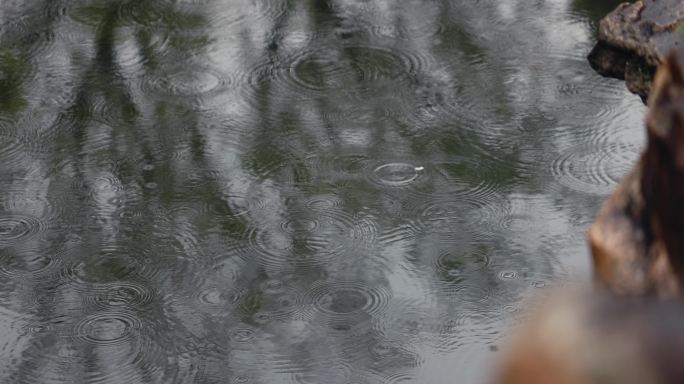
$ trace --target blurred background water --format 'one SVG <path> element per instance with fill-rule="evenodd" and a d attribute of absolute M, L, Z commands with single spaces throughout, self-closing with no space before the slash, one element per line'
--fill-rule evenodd
<path fill-rule="evenodd" d="M 519 314 L 521 300 L 557 281 L 586 279 L 590 269 L 583 235 L 600 204 L 635 160 L 643 140 L 641 102 L 618 82 L 594 75 L 586 61 L 598 19 L 618 3 L 580 0 L 3 0 L 0 4 L 0 357 L 0 383 L 479 383 L 491 373 L 502 337 Z"/>

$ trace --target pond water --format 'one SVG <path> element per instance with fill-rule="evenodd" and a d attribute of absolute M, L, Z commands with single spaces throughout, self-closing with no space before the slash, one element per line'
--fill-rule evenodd
<path fill-rule="evenodd" d="M 600 204 L 639 155 L 644 105 L 619 82 L 596 76 L 586 62 L 598 18 L 614 6 L 616 1 L 432 0 L 3 0 L 0 8 L 0 383 L 480 383 L 491 373 L 508 326 L 520 318 L 521 301 L 562 280 L 584 280 L 590 272 L 584 234 Z"/>

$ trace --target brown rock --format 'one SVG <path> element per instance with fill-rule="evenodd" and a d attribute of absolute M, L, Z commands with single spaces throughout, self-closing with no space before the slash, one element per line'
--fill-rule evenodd
<path fill-rule="evenodd" d="M 550 295 L 540 304 L 518 331 L 507 349 L 495 382 L 501 384 L 636 384 L 640 383 L 661 384 L 684 383 L 684 366 L 680 361 L 684 348 L 684 307 L 680 298 L 684 273 L 684 48 L 672 52 L 663 59 L 653 84 L 646 121 L 648 142 L 640 160 L 604 204 L 588 232 L 597 284 L 606 289 Z"/>
<path fill-rule="evenodd" d="M 648 227 L 653 244 L 663 248 L 663 252 L 667 254 L 677 276 L 684 277 L 684 49 L 670 55 L 661 68 L 655 80 L 653 97 L 649 100 L 650 108 L 646 118 L 648 130 L 648 148 L 643 157 L 643 173 L 641 181 L 641 189 L 644 197 L 647 220 L 644 224 Z"/>
<path fill-rule="evenodd" d="M 655 80 L 653 94 L 649 101 L 650 108 L 647 117 L 648 144 L 639 162 L 604 204 L 588 233 L 596 280 L 611 291 L 621 295 L 640 295 L 655 294 L 661 297 L 679 296 L 681 282 L 684 277 L 684 49 L 669 55 L 661 66 Z"/>
<path fill-rule="evenodd" d="M 618 298 L 598 292 L 565 292 L 550 296 L 541 303 L 503 351 L 503 360 L 495 384 L 674 384 L 684 382 L 684 366 L 679 362 L 684 349 L 684 308 L 680 302 L 654 301 Z"/>
<path fill-rule="evenodd" d="M 590 64 L 600 74 L 625 80 L 630 91 L 639 95 L 645 100 L 649 93 L 655 68 L 663 62 L 667 52 L 679 46 L 684 41 L 681 29 L 684 21 L 684 0 L 644 0 L 633 3 L 623 3 L 601 20 L 597 36 L 598 42 L 588 57 Z"/>

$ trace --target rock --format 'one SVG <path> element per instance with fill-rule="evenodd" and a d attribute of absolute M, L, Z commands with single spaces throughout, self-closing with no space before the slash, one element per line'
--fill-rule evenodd
<path fill-rule="evenodd" d="M 623 3 L 601 20 L 598 31 L 598 42 L 588 57 L 590 63 L 595 70 L 602 75 L 625 80 L 628 88 L 646 100 L 651 86 L 655 68 L 662 63 L 668 52 L 684 43 L 682 31 L 684 24 L 684 0 L 644 0 L 633 3 Z"/>
<path fill-rule="evenodd" d="M 596 282 L 616 294 L 637 296 L 654 294 L 660 297 L 680 296 L 684 273 L 684 48 L 670 54 L 661 66 L 655 79 L 646 120 L 648 142 L 639 162 L 625 178 L 604 204 L 588 232 L 588 238 L 592 254 Z"/>
<path fill-rule="evenodd" d="M 648 130 L 648 149 L 644 152 L 641 185 L 647 216 L 646 226 L 650 229 L 651 244 L 663 248 L 677 276 L 684 277 L 684 208 L 684 49 L 680 49 L 666 60 L 655 79 L 653 97 L 649 100 L 650 108 L 646 118 Z"/>
<path fill-rule="evenodd" d="M 518 329 L 513 338 L 502 350 L 503 360 L 494 382 L 500 384 L 642 384 L 672 384 L 684 382 L 684 368 L 679 359 L 684 350 L 684 308 L 679 300 L 675 302 L 619 298 L 600 292 L 565 292 L 552 294 L 541 302 L 529 315 L 529 319 Z"/>
<path fill-rule="evenodd" d="M 603 43 L 614 53 L 593 57 L 615 73 L 623 73 L 629 83 L 630 64 L 626 60 L 641 60 L 644 65 L 658 65 L 648 101 L 649 109 L 646 117 L 647 143 L 639 161 L 603 205 L 588 234 L 597 285 L 593 290 L 549 295 L 530 313 L 503 353 L 503 360 L 494 382 L 501 384 L 588 384 L 605 383 L 636 384 L 640 383 L 671 384 L 684 383 L 684 368 L 679 359 L 684 352 L 684 308 L 681 299 L 684 282 L 684 47 L 677 47 L 666 55 L 658 35 L 674 28 L 649 12 L 671 12 L 679 20 L 681 8 L 675 8 L 672 1 L 659 0 L 631 5 L 623 4 L 602 22 Z M 649 39 L 644 40 L 645 28 L 651 32 Z"/>

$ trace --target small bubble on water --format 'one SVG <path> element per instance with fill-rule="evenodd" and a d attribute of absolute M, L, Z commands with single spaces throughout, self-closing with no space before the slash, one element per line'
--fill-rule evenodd
<path fill-rule="evenodd" d="M 500 273 L 500 277 L 503 279 L 513 279 L 517 278 L 517 272 L 513 271 L 504 271 Z"/>

